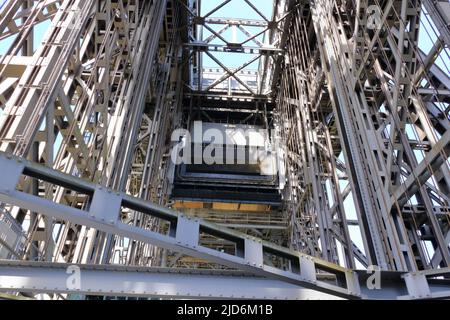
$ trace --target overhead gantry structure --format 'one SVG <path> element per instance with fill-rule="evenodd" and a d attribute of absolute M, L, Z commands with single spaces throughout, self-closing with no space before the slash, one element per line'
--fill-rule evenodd
<path fill-rule="evenodd" d="M 7 1 L 0 9 L 0 162 L 0 290 L 17 295 L 47 294 L 54 298 L 70 298 L 73 294 L 89 296 L 124 296 L 176 298 L 345 299 L 403 299 L 446 298 L 450 297 L 450 217 L 449 202 L 450 4 L 445 1 L 422 0 L 352 1 L 325 0 L 305 1 L 285 0 L 265 1 L 273 7 L 269 12 L 253 0 L 220 0 L 211 7 L 199 0 L 140 1 L 136 0 L 101 0 L 29 1 Z M 265 179 L 247 168 L 227 167 L 178 167 L 171 164 L 170 153 L 175 143 L 169 139 L 174 129 L 192 128 L 197 120 L 218 128 L 256 127 L 271 133 L 268 150 L 277 155 L 281 170 Z M 221 17 L 223 10 L 237 1 L 253 13 L 251 17 Z M 81 280 L 77 288 L 67 284 L 68 270 L 79 270 Z M 43 28 L 47 30 L 41 42 L 35 40 Z M 242 60 L 240 66 L 227 64 Z"/>

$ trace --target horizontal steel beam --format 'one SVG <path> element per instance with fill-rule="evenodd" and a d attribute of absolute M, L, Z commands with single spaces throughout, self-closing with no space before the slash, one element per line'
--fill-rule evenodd
<path fill-rule="evenodd" d="M 12 292 L 78 294 L 108 296 L 189 299 L 248 299 L 293 300 L 321 299 L 332 300 L 341 298 L 292 284 L 282 281 L 255 276 L 249 273 L 239 271 L 173 268 L 155 268 L 113 265 L 96 265 L 38 262 L 32 261 L 0 260 L 0 292 Z M 443 280 L 433 281 L 426 278 L 444 275 L 443 270 L 433 270 L 407 274 L 399 277 L 397 272 L 380 272 L 378 281 L 371 275 L 364 271 L 358 271 L 361 286 L 365 297 L 372 299 L 421 299 L 446 298 L 450 297 L 450 291 L 448 285 Z M 332 279 L 329 274 L 321 274 L 322 280 Z M 375 286 L 371 289 L 365 287 L 367 281 Z"/>
<path fill-rule="evenodd" d="M 284 51 L 278 48 L 272 47 L 255 47 L 242 45 L 238 43 L 236 44 L 221 45 L 217 44 L 213 44 L 202 42 L 192 42 L 184 44 L 185 47 L 198 51 L 205 52 L 217 52 L 238 53 L 268 55 L 280 54 Z"/>
<path fill-rule="evenodd" d="M 204 24 L 205 23 L 209 24 L 226 25 L 231 25 L 248 26 L 265 28 L 269 26 L 269 23 L 263 20 L 247 19 L 236 19 L 215 17 L 213 18 L 207 18 L 202 20 L 201 18 L 197 18 L 196 22 L 200 22 L 200 24 Z"/>
<path fill-rule="evenodd" d="M 268 299 L 272 300 L 283 299 L 295 300 L 316 299 L 338 299 L 333 296 L 280 281 L 254 276 L 242 272 L 210 270 L 133 267 L 129 267 L 113 265 L 80 265 L 0 260 L 0 291 L 15 291 L 37 293 L 58 293 L 67 294 L 74 293 L 88 295 L 113 296 L 130 296 L 154 298 L 205 299 Z"/>

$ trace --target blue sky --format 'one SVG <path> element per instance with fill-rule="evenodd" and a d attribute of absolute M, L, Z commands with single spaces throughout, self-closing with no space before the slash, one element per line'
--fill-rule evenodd
<path fill-rule="evenodd" d="M 226 17 L 256 19 L 263 19 L 243 0 L 233 0 L 216 12 L 210 17 Z M 421 28 L 419 47 L 426 52 L 430 50 L 437 37 L 432 30 L 432 25 L 427 17 L 426 12 L 423 12 L 421 21 L 422 25 L 427 28 Z M 213 55 L 229 67 L 233 68 L 237 67 L 254 57 L 251 55 L 217 53 Z M 273 0 L 250 0 L 266 18 L 270 20 L 272 13 L 272 6 Z M 440 56 L 437 60 L 437 63 L 442 69 L 450 74 L 450 50 L 447 48 Z M 205 15 L 219 5 L 224 0 L 203 0 L 201 6 L 201 14 Z M 49 21 L 39 24 L 34 33 L 35 39 L 35 48 L 39 45 L 47 28 L 50 26 Z M 0 42 L 0 55 L 5 53 L 15 38 L 11 37 Z M 205 67 L 219 67 L 209 58 L 204 56 L 204 63 Z M 247 37 L 238 29 L 236 33 L 238 41 L 244 41 Z M 254 34 L 263 29 L 252 27 L 247 27 L 248 31 Z M 232 30 L 230 29 L 223 34 L 227 39 L 231 39 Z M 249 67 L 249 69 L 257 69 L 257 61 Z M 206 29 L 204 32 L 204 38 L 208 37 L 211 33 Z M 215 44 L 222 44 L 221 40 L 217 39 L 211 43 Z M 5 4 L 7 0 L 0 0 L 0 8 Z M 217 32 L 222 26 L 211 27 Z M 263 39 L 261 35 L 258 39 L 262 43 Z M 255 43 L 249 42 L 247 45 L 253 46 Z"/>
<path fill-rule="evenodd" d="M 223 17 L 241 19 L 253 19 L 262 20 L 264 19 L 243 0 L 233 0 L 209 17 Z M 226 53 L 221 53 L 217 52 L 212 54 L 230 68 L 235 68 L 241 65 L 255 57 L 256 56 L 248 54 Z M 250 0 L 268 20 L 271 20 L 273 9 L 273 0 Z M 222 0 L 203 0 L 201 3 L 201 15 L 203 16 L 210 12 L 224 1 Z M 218 65 L 204 54 L 204 67 L 218 67 Z M 243 42 L 248 38 L 240 30 L 236 30 L 237 42 Z M 251 34 L 257 34 L 263 30 L 262 28 L 252 27 L 245 27 Z M 232 35 L 233 31 L 230 29 L 223 34 L 225 39 L 232 39 Z M 258 61 L 257 61 L 245 69 L 252 69 L 254 70 L 258 68 Z M 211 26 L 213 30 L 218 31 L 224 26 L 222 25 Z M 205 39 L 211 35 L 209 31 L 204 29 L 204 35 L 203 39 Z M 224 44 L 220 39 L 216 39 L 212 44 Z M 254 42 L 250 42 L 245 45 L 252 46 L 256 46 Z M 263 37 L 262 35 L 257 38 L 260 42 L 263 42 Z"/>

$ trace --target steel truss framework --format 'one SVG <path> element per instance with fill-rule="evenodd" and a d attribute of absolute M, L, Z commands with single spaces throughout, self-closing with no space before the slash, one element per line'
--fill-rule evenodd
<path fill-rule="evenodd" d="M 0 284 L 0 291 L 15 292 L 167 297 L 302 299 L 309 298 L 448 298 L 450 294 L 450 175 L 449 170 L 450 122 L 450 5 L 448 1 L 414 0 L 317 0 L 311 1 L 275 0 L 272 17 L 265 17 L 255 1 L 243 0 L 256 15 L 246 20 L 216 15 L 234 0 L 219 1 L 214 10 L 202 15 L 202 1 L 80 0 L 48 1 L 7 1 L 0 10 L 0 41 L 12 40 L 0 60 L 0 232 L 11 229 L 0 238 Z M 194 120 L 254 124 L 276 131 L 285 154 L 286 184 L 282 190 L 282 210 L 247 214 L 247 219 L 237 217 L 240 212 L 224 213 L 206 209 L 178 213 L 171 208 L 170 159 L 170 134 L 174 128 L 187 128 Z M 376 265 L 381 271 L 381 290 L 369 290 L 366 271 L 355 271 L 358 266 Z M 233 55 L 248 54 L 250 61 L 237 68 L 232 69 L 215 56 L 215 51 Z M 79 267 L 83 278 L 81 288 L 71 290 L 65 285 L 67 265 Z M 220 69 L 213 81 L 203 86 L 207 73 L 202 60 L 207 55 Z M 50 24 L 41 44 L 34 45 L 37 27 Z M 247 38 L 242 43 L 225 36 L 230 29 L 241 32 Z M 248 67 L 257 60 L 259 64 L 255 79 L 247 75 Z M 245 283 L 246 291 L 236 292 L 235 283 Z M 421 48 L 424 37 L 432 44 L 427 50 Z M 161 289 L 161 283 L 170 283 L 172 290 Z M 99 273 L 103 282 L 92 282 Z M 129 286 L 120 281 L 127 277 Z"/>
<path fill-rule="evenodd" d="M 299 253 L 247 235 L 178 213 L 169 209 L 114 191 L 30 162 L 2 153 L 0 157 L 0 164 L 5 170 L 4 178 L 0 185 L 0 200 L 60 220 L 66 220 L 104 232 L 123 236 L 211 261 L 267 278 L 272 278 L 303 287 L 345 298 L 355 299 L 360 298 L 376 298 L 381 296 L 378 291 L 365 289 L 364 278 L 359 277 L 357 272 L 343 268 L 330 262 Z M 450 296 L 448 281 L 436 278 L 450 274 L 450 267 L 437 270 L 409 273 L 390 273 L 380 280 L 384 282 L 384 290 L 394 290 L 398 295 L 380 293 L 382 296 L 394 298 L 442 298 Z M 89 196 L 90 200 L 87 211 L 56 203 L 51 200 L 21 191 L 16 188 L 22 174 L 67 188 Z M 167 234 L 147 230 L 123 222 L 121 212 L 123 206 L 155 218 L 167 221 L 171 224 Z M 200 232 L 208 233 L 235 243 L 234 255 L 222 252 L 203 246 L 200 242 Z M 263 256 L 266 252 L 289 261 L 289 270 L 283 270 L 266 263 Z M 6 275 L 0 288 L 10 290 L 7 284 L 20 282 L 12 281 Z M 40 284 L 38 291 L 46 288 L 49 284 L 38 277 Z M 40 264 L 30 264 L 29 269 L 40 269 Z M 132 294 L 132 287 L 128 288 L 127 294 Z M 385 284 L 394 282 L 394 287 Z M 24 281 L 28 286 L 32 281 Z M 280 295 L 284 299 L 290 296 Z M 406 293 L 404 297 L 401 292 Z"/>
<path fill-rule="evenodd" d="M 280 60 L 283 46 L 283 29 L 289 15 L 284 1 L 275 1 L 272 17 L 266 17 L 251 0 L 244 0 L 244 4 L 251 8 L 258 19 L 220 18 L 212 15 L 228 5 L 231 1 L 221 1 L 210 11 L 203 15 L 201 13 L 202 1 L 189 1 L 189 5 L 184 5 L 191 23 L 188 42 L 184 45 L 189 49 L 192 68 L 192 80 L 197 82 L 197 86 L 191 85 L 190 90 L 200 92 L 204 95 L 210 92 L 224 91 L 217 88 L 219 84 L 232 78 L 242 86 L 245 93 L 254 96 L 267 96 L 270 92 L 272 80 L 273 70 Z M 224 73 L 219 75 L 214 82 L 205 87 L 201 84 L 204 78 L 203 63 L 204 54 L 223 69 Z M 237 68 L 231 69 L 221 62 L 219 57 L 214 56 L 213 52 L 220 52 L 246 54 L 250 55 L 250 59 Z M 255 62 L 259 62 L 258 79 L 256 86 L 250 86 L 240 78 L 239 72 Z M 245 35 L 244 41 L 238 41 L 236 34 L 239 30 Z M 223 33 L 233 28 L 233 37 L 228 37 Z M 229 95 L 237 93 L 228 86 L 225 92 Z M 248 27 L 256 28 L 256 32 L 249 31 Z M 210 33 L 209 37 L 204 36 L 205 31 Z"/>

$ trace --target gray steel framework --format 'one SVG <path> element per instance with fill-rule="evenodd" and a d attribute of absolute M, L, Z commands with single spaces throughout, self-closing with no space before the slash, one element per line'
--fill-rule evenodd
<path fill-rule="evenodd" d="M 0 164 L 5 171 L 0 187 L 0 200 L 32 211 L 39 212 L 55 219 L 71 221 L 80 225 L 91 227 L 101 231 L 122 236 L 218 263 L 256 275 L 279 280 L 343 298 L 379 298 L 381 293 L 376 290 L 371 290 L 357 272 L 314 257 L 308 256 L 238 232 L 209 223 L 199 219 L 183 215 L 169 209 L 111 190 L 27 161 L 1 153 Z M 393 289 L 385 283 L 395 281 L 394 289 L 397 294 L 404 292 L 411 297 L 442 298 L 450 296 L 447 279 L 438 278 L 450 274 L 450 268 L 441 268 L 431 272 L 415 273 L 392 272 L 380 277 L 385 286 L 380 288 L 382 297 L 403 298 L 403 295 L 394 296 L 390 293 L 382 293 Z M 20 191 L 16 187 L 22 174 L 78 192 L 89 196 L 88 211 L 56 203 L 47 199 Z M 121 212 L 123 206 L 155 218 L 167 221 L 170 225 L 166 234 L 146 230 L 123 222 Z M 225 253 L 203 246 L 200 242 L 200 231 L 231 241 L 236 245 L 234 254 Z M 288 260 L 289 269 L 285 270 L 275 267 L 264 260 L 264 252 Z"/>
<path fill-rule="evenodd" d="M 166 267 L 162 279 L 155 268 L 141 281 L 171 281 L 180 291 L 169 292 L 146 290 L 141 296 L 186 297 L 191 284 L 180 280 L 181 267 L 213 269 L 195 274 L 203 289 L 194 292 L 203 298 L 236 296 L 232 287 L 219 293 L 212 287 L 229 276 L 234 281 L 247 280 L 250 288 L 244 297 L 289 298 L 328 298 L 326 294 L 347 298 L 441 298 L 449 296 L 450 238 L 450 124 L 450 5 L 449 1 L 411 0 L 315 0 L 311 1 L 275 0 L 270 18 L 254 0 L 243 0 L 255 15 L 246 19 L 220 16 L 221 9 L 235 0 L 220 1 L 212 11 L 204 13 L 201 0 L 142 1 L 138 0 L 73 0 L 53 1 L 9 0 L 0 9 L 0 45 L 11 39 L 0 61 L 0 230 L 12 229 L 0 240 L 0 278 L 9 284 L 0 291 L 16 292 L 77 293 L 62 287 L 64 263 L 77 265 L 90 277 L 92 273 L 104 273 L 114 284 L 110 292 L 101 292 L 103 284 L 88 284 L 82 294 L 109 295 L 139 295 L 123 287 L 119 280 L 134 267 Z M 282 210 L 247 214 L 188 209 L 181 214 L 171 209 L 170 156 L 172 130 L 186 126 L 198 119 L 255 123 L 275 132 L 285 155 L 286 183 L 282 190 Z M 367 289 L 367 272 L 355 270 L 373 265 L 381 269 L 382 290 Z M 215 53 L 248 57 L 248 62 L 236 68 L 228 67 Z M 41 43 L 36 45 L 37 27 L 49 25 Z M 203 63 L 205 56 L 215 63 L 217 72 L 209 73 Z M 275 285 L 283 295 L 262 294 Z M 33 285 L 22 288 L 15 274 Z M 240 31 L 246 40 L 226 36 Z M 55 289 L 44 285 L 54 275 Z M 234 254 L 219 251 L 225 244 Z M 245 273 L 237 275 L 235 271 L 215 269 L 238 269 Z M 248 68 L 258 62 L 258 71 Z M 106 266 L 103 272 L 95 266 Z"/>

